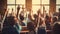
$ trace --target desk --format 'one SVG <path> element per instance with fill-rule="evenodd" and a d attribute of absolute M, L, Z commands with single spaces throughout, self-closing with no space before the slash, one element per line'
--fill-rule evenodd
<path fill-rule="evenodd" d="M 47 34 L 52 34 L 52 30 L 46 30 Z"/>
<path fill-rule="evenodd" d="M 21 31 L 21 33 L 25 33 L 30 31 Z"/>
<path fill-rule="evenodd" d="M 46 32 L 51 32 L 53 30 L 46 30 Z"/>
<path fill-rule="evenodd" d="M 25 34 L 29 32 L 28 30 L 26 31 L 22 31 L 19 33 L 24 33 Z"/>
<path fill-rule="evenodd" d="M 21 33 L 25 34 L 29 32 L 29 29 L 28 31 L 27 26 L 22 26 L 22 31 L 20 31 L 20 34 L 23 34 Z"/>

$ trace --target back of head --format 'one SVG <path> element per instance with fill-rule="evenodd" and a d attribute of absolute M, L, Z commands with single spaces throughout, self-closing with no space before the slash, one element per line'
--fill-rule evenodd
<path fill-rule="evenodd" d="M 53 22 L 56 22 L 57 20 L 57 18 L 55 17 L 53 17 Z"/>
<path fill-rule="evenodd" d="M 39 16 L 35 14 L 34 13 L 33 17 L 36 18 Z"/>
<path fill-rule="evenodd" d="M 20 20 L 23 21 L 24 20 L 24 16 L 20 14 Z"/>
<path fill-rule="evenodd" d="M 34 24 L 32 22 L 28 22 L 27 25 L 28 30 L 30 31 L 34 30 Z"/>
<path fill-rule="evenodd" d="M 55 22 L 53 29 L 54 34 L 60 34 L 60 22 L 56 23 Z"/>
<path fill-rule="evenodd" d="M 8 16 L 5 20 L 4 22 L 5 26 L 13 26 L 15 23 L 14 16 Z"/>
<path fill-rule="evenodd" d="M 58 9 L 59 11 L 60 13 L 60 8 Z"/>

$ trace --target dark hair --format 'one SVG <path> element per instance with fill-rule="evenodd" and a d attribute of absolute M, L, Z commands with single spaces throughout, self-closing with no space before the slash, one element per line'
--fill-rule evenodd
<path fill-rule="evenodd" d="M 60 7 L 58 10 L 60 11 Z"/>
<path fill-rule="evenodd" d="M 56 22 L 57 20 L 57 18 L 55 17 L 53 17 L 53 22 Z"/>
<path fill-rule="evenodd" d="M 22 20 L 23 22 L 24 18 L 20 13 L 20 20 Z"/>
<path fill-rule="evenodd" d="M 10 16 L 6 18 L 4 22 L 4 25 L 7 26 L 13 26 L 15 23 L 14 16 Z"/>
<path fill-rule="evenodd" d="M 35 19 L 36 18 L 39 17 L 35 14 L 33 15 Z"/>
<path fill-rule="evenodd" d="M 60 34 L 60 24 L 59 23 L 55 23 L 53 29 L 53 33 L 56 34 Z"/>
<path fill-rule="evenodd" d="M 28 22 L 27 25 L 27 29 L 30 31 L 34 30 L 35 27 L 34 26 L 33 22 Z"/>
<path fill-rule="evenodd" d="M 49 16 L 47 14 L 45 18 L 48 19 L 49 19 Z"/>

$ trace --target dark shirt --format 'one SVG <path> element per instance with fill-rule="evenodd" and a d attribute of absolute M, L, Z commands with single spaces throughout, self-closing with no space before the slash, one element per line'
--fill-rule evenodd
<path fill-rule="evenodd" d="M 8 27 L 4 27 L 2 30 L 2 34 L 19 34 L 16 29 L 17 28 L 15 28 L 11 26 L 6 26 Z"/>
<path fill-rule="evenodd" d="M 44 28 L 40 28 L 39 26 L 38 30 L 38 34 L 46 34 L 46 30 Z"/>
<path fill-rule="evenodd" d="M 25 23 L 23 22 L 22 21 L 21 26 L 25 26 Z"/>

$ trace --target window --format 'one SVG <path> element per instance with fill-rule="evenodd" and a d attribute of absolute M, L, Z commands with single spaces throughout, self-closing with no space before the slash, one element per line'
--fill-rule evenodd
<path fill-rule="evenodd" d="M 16 4 L 25 4 L 25 0 L 16 0 Z"/>
<path fill-rule="evenodd" d="M 59 11 L 60 6 L 56 6 L 56 12 L 60 12 Z"/>
<path fill-rule="evenodd" d="M 15 4 L 15 0 L 7 0 L 7 4 Z"/>
<path fill-rule="evenodd" d="M 46 13 L 49 13 L 49 6 L 45 6 Z"/>
<path fill-rule="evenodd" d="M 38 9 L 40 9 L 40 6 L 32 6 L 33 14 L 37 13 Z"/>
<path fill-rule="evenodd" d="M 60 12 L 58 10 L 60 7 L 60 0 L 56 0 L 56 12 Z"/>
<path fill-rule="evenodd" d="M 17 6 L 20 5 L 20 9 L 22 9 L 23 4 L 25 8 L 25 0 L 7 0 L 7 9 L 9 9 L 9 13 L 11 13 L 13 7 L 15 14 L 17 11 Z"/>
<path fill-rule="evenodd" d="M 60 4 L 60 0 L 56 0 L 56 4 Z"/>
<path fill-rule="evenodd" d="M 40 0 L 32 0 L 32 4 L 40 4 Z"/>
<path fill-rule="evenodd" d="M 43 13 L 43 4 L 45 8 L 45 9 L 47 12 L 48 14 L 49 10 L 49 0 L 32 0 L 32 9 L 35 14 L 39 8 L 40 10 L 41 8 L 41 13 Z"/>
<path fill-rule="evenodd" d="M 12 7 L 14 12 L 15 10 L 15 6 L 7 6 L 9 10 L 9 13 L 13 12 L 12 11 Z"/>
<path fill-rule="evenodd" d="M 42 4 L 49 4 L 49 1 L 51 0 L 42 0 Z"/>

